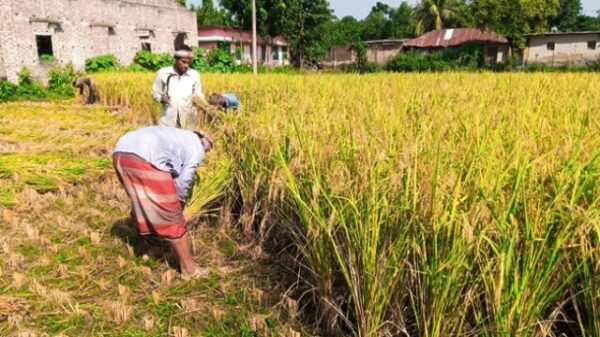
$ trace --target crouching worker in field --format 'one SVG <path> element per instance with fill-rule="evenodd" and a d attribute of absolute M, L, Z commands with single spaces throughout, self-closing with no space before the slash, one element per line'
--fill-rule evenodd
<path fill-rule="evenodd" d="M 113 161 L 116 172 L 132 203 L 132 217 L 141 235 L 153 234 L 166 239 L 174 250 L 180 265 L 181 275 L 184 280 L 207 275 L 208 269 L 202 268 L 193 260 L 188 236 L 186 234 L 186 220 L 182 212 L 197 169 L 204 156 L 212 148 L 212 140 L 208 134 L 199 131 L 195 132 L 164 126 L 150 126 L 130 132 L 120 138 L 114 150 Z"/>
<path fill-rule="evenodd" d="M 218 107 L 224 111 L 228 111 L 229 109 L 238 110 L 240 109 L 240 103 L 238 97 L 233 93 L 222 93 L 224 94 L 213 93 L 209 98 L 209 104 Z"/>

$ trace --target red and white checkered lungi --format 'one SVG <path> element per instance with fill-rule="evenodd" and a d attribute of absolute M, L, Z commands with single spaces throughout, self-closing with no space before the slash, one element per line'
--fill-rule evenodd
<path fill-rule="evenodd" d="M 139 233 L 143 235 L 154 234 L 167 239 L 179 239 L 185 234 L 185 226 L 186 222 L 181 204 L 176 191 L 174 181 L 170 172 L 160 170 L 135 154 L 116 152 L 113 156 L 113 163 L 118 176 L 132 202 L 132 212 L 134 220 L 137 224 Z"/>

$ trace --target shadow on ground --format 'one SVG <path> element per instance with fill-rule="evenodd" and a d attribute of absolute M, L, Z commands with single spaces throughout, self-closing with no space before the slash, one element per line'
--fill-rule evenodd
<path fill-rule="evenodd" d="M 176 258 L 169 245 L 168 242 L 154 235 L 139 235 L 135 224 L 131 218 L 124 218 L 113 223 L 110 230 L 110 234 L 131 246 L 136 257 L 141 258 L 145 255 L 152 259 L 167 262 L 169 266 L 179 267 Z"/>

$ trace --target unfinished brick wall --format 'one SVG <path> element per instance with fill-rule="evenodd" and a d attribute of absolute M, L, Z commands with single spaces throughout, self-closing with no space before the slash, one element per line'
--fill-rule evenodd
<path fill-rule="evenodd" d="M 172 52 L 177 34 L 187 34 L 186 42 L 191 45 L 197 45 L 197 26 L 195 13 L 186 9 L 173 0 L 3 0 L 0 4 L 0 77 L 4 76 L 16 82 L 18 71 L 24 66 L 30 68 L 34 74 L 43 77 L 52 66 L 72 63 L 76 69 L 83 69 L 85 60 L 93 56 L 111 53 L 117 56 L 122 64 L 127 65 L 131 63 L 137 51 L 141 49 L 142 41 L 150 44 L 153 52 Z M 54 65 L 39 61 L 37 36 L 51 40 L 53 53 L 57 60 Z"/>

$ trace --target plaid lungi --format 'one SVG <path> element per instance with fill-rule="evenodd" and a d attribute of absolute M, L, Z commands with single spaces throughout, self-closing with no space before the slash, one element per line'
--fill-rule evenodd
<path fill-rule="evenodd" d="M 127 193 L 132 202 L 132 211 L 133 219 L 137 224 L 139 233 L 143 235 L 154 234 L 164 238 L 173 239 L 181 238 L 185 233 L 185 226 L 186 222 L 181 203 L 176 192 L 174 181 L 170 172 L 160 170 L 135 154 L 116 152 L 113 156 L 113 163 L 121 184 L 125 187 Z"/>

